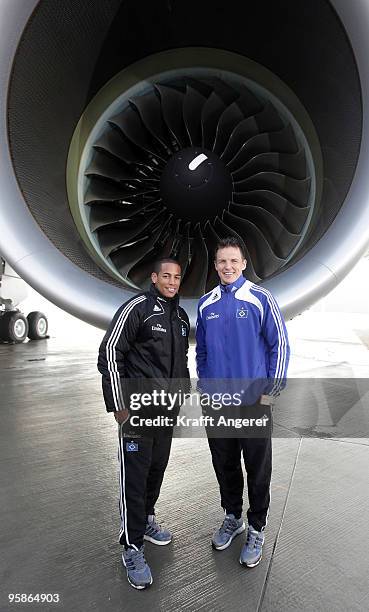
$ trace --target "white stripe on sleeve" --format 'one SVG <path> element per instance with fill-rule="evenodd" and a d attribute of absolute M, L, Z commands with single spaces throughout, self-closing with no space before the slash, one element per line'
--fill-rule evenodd
<path fill-rule="evenodd" d="M 110 337 L 106 345 L 106 353 L 108 369 L 110 374 L 112 393 L 116 411 L 124 409 L 124 405 L 120 377 L 117 365 L 116 356 L 116 345 L 124 327 L 126 321 L 133 308 L 141 302 L 147 299 L 146 296 L 139 296 L 127 304 L 120 314 L 111 333 Z"/>

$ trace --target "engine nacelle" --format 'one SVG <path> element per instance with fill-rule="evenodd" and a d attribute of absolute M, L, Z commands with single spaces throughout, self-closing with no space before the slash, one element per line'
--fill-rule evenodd
<path fill-rule="evenodd" d="M 330 291 L 347 274 L 369 245 L 369 191 L 368 108 L 369 6 L 366 0 L 323 0 L 231 1 L 207 0 L 202 2 L 110 0 L 65 0 L 57 6 L 50 0 L 20 2 L 2 0 L 0 7 L 0 101 L 1 111 L 0 202 L 1 218 L 0 251 L 21 277 L 47 298 L 77 317 L 104 329 L 118 306 L 134 292 L 145 288 L 152 261 L 161 256 L 177 256 L 183 268 L 182 302 L 194 323 L 197 298 L 216 282 L 213 270 L 213 248 L 219 236 L 239 235 L 247 243 L 248 277 L 272 290 L 287 318 L 293 317 Z"/>

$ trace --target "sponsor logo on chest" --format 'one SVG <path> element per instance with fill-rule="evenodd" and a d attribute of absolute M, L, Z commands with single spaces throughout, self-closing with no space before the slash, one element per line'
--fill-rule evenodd
<path fill-rule="evenodd" d="M 218 319 L 220 316 L 220 314 L 218 313 L 211 312 L 210 315 L 208 315 L 206 316 L 206 320 Z"/>
<path fill-rule="evenodd" d="M 152 325 L 152 331 L 156 331 L 165 333 L 167 332 L 166 328 L 162 327 L 159 323 L 155 325 Z"/>

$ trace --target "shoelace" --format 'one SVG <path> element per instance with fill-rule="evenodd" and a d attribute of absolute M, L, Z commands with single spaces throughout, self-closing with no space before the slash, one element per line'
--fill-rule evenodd
<path fill-rule="evenodd" d="M 232 533 L 236 527 L 237 523 L 236 519 L 229 517 L 225 517 L 225 518 L 220 529 L 220 533 Z"/>
<path fill-rule="evenodd" d="M 251 550 L 255 548 L 258 549 L 259 547 L 260 549 L 263 544 L 263 540 L 262 536 L 259 535 L 259 532 L 256 532 L 249 530 L 247 536 L 246 547 Z"/>
<path fill-rule="evenodd" d="M 161 531 L 161 526 L 155 521 L 147 523 L 146 530 L 146 534 L 151 535 L 156 534 Z"/>
<path fill-rule="evenodd" d="M 144 554 L 144 549 L 141 547 L 138 551 L 131 549 L 129 557 L 125 557 L 125 562 L 128 569 L 137 570 L 141 570 L 146 566 L 146 562 Z"/>

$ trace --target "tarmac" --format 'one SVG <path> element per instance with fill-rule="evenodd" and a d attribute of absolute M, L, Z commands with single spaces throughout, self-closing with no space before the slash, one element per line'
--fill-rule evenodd
<path fill-rule="evenodd" d="M 150 589 L 138 592 L 128 585 L 120 559 L 118 497 L 117 429 L 113 417 L 105 413 L 96 366 L 96 352 L 103 333 L 64 314 L 62 322 L 52 326 L 48 340 L 17 345 L 0 344 L 0 401 L 1 407 L 0 462 L 1 505 L 0 512 L 0 610 L 133 611 L 284 611 L 367 611 L 369 607 L 369 477 L 369 438 L 339 428 L 339 435 L 329 435 L 319 422 L 302 433 L 295 427 L 273 439 L 273 472 L 270 509 L 262 562 L 254 569 L 243 568 L 238 561 L 245 534 L 240 535 L 225 552 L 211 549 L 210 536 L 223 517 L 206 438 L 176 438 L 157 507 L 158 520 L 174 532 L 173 543 L 162 548 L 146 543 L 146 554 L 155 580 Z M 288 323 L 292 354 L 289 377 L 310 381 L 331 378 L 344 381 L 369 379 L 369 327 L 367 314 L 349 315 L 338 313 L 308 312 Z M 58 594 L 60 602 L 10 603 L 9 594 L 33 594 Z M 337 393 L 334 401 L 341 423 L 347 416 L 344 393 Z M 311 414 L 308 398 L 295 403 L 298 414 Z M 368 397 L 361 393 L 361 407 L 367 415 Z M 194 375 L 194 358 L 191 346 L 191 370 Z"/>

